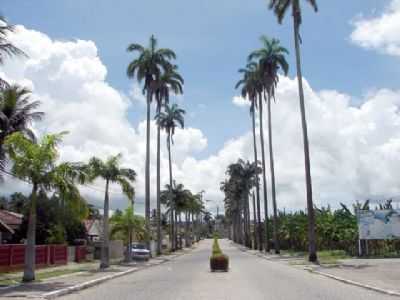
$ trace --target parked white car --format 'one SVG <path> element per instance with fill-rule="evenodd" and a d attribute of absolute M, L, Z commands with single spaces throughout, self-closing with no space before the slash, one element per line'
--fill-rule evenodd
<path fill-rule="evenodd" d="M 137 243 L 133 243 L 131 249 L 132 258 L 135 259 L 140 260 L 144 260 L 148 261 L 151 257 L 151 251 L 146 248 L 145 244 Z"/>

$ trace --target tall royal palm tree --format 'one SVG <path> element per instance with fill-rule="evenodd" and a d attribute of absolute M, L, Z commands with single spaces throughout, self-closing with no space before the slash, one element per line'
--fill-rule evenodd
<path fill-rule="evenodd" d="M 155 96 L 157 108 L 156 109 L 158 115 L 161 112 L 162 106 L 168 104 L 169 102 L 171 92 L 176 95 L 183 94 L 183 85 L 184 81 L 182 77 L 178 72 L 178 67 L 175 65 L 172 66 L 165 70 L 155 83 Z M 161 212 L 160 195 L 161 191 L 160 172 L 160 133 L 161 129 L 158 123 L 157 130 L 157 254 L 160 255 L 161 253 L 161 245 L 162 241 L 161 232 Z"/>
<path fill-rule="evenodd" d="M 300 44 L 300 28 L 302 21 L 301 4 L 301 0 L 270 0 L 269 8 L 273 10 L 280 24 L 283 20 L 287 12 L 291 9 L 292 13 L 294 30 L 294 37 L 296 57 L 297 76 L 298 82 L 300 107 L 301 115 L 301 120 L 303 135 L 304 154 L 305 164 L 306 191 L 307 195 L 308 228 L 309 250 L 309 261 L 313 262 L 317 262 L 317 249 L 316 242 L 315 219 L 312 192 L 312 186 L 310 164 L 309 144 L 305 108 L 301 63 Z M 317 12 L 318 8 L 316 0 L 304 0 L 311 5 L 315 12 Z"/>
<path fill-rule="evenodd" d="M 260 74 L 258 66 L 254 63 L 249 63 L 245 69 L 240 69 L 239 72 L 243 74 L 243 78 L 236 84 L 236 88 L 242 87 L 241 92 L 242 97 L 250 101 L 250 110 L 252 121 L 253 138 L 254 160 L 257 165 L 258 163 L 257 147 L 256 138 L 256 131 L 255 112 L 258 105 L 257 100 L 259 95 L 262 94 L 263 88 L 262 82 L 260 79 Z M 261 225 L 260 195 L 259 181 L 257 173 L 256 178 L 256 192 L 257 214 L 257 222 L 258 242 L 257 244 L 260 251 L 262 251 L 263 247 L 263 237 Z M 265 222 L 267 225 L 267 218 Z"/>
<path fill-rule="evenodd" d="M 132 201 L 135 193 L 133 183 L 136 179 L 136 172 L 132 169 L 120 167 L 120 161 L 123 155 L 119 154 L 115 156 L 111 156 L 106 160 L 104 161 L 96 157 L 91 158 L 87 166 L 87 172 L 89 175 L 88 180 L 93 181 L 98 178 L 105 180 L 105 196 L 104 201 L 103 224 L 103 232 L 101 254 L 101 259 L 100 268 L 104 269 L 109 267 L 109 190 L 109 185 L 115 183 L 121 186 L 124 194 Z"/>
<path fill-rule="evenodd" d="M 251 53 L 249 57 L 249 61 L 256 61 L 259 65 L 262 80 L 264 84 L 264 90 L 266 93 L 266 97 L 268 112 L 268 129 L 269 145 L 270 163 L 271 183 L 273 210 L 273 236 L 275 253 L 280 253 L 280 248 L 278 236 L 278 219 L 277 210 L 276 193 L 275 178 L 272 133 L 271 98 L 275 100 L 275 90 L 279 79 L 278 72 L 280 69 L 287 75 L 289 67 L 285 57 L 288 53 L 287 49 L 281 46 L 279 40 L 275 39 L 269 39 L 265 36 L 261 36 L 261 40 L 263 47 Z M 262 114 L 263 110 L 263 102 L 260 97 L 259 105 L 260 127 L 260 131 L 262 150 L 262 159 L 264 183 L 264 192 L 266 195 L 266 184 L 264 148 L 263 128 L 263 118 Z"/>
<path fill-rule="evenodd" d="M 32 121 L 40 120 L 45 113 L 36 111 L 41 102 L 37 101 L 30 101 L 31 92 L 26 88 L 16 85 L 11 86 L 6 86 L 4 89 L 0 90 L 0 170 L 4 170 L 6 160 L 5 153 L 3 146 L 6 137 L 16 132 L 22 132 L 29 140 L 35 140 L 34 134 L 30 127 Z M 0 57 L 0 63 L 1 61 L 1 55 Z M 0 178 L 1 180 L 1 173 Z"/>
<path fill-rule="evenodd" d="M 179 127 L 184 128 L 184 117 L 185 111 L 179 108 L 177 104 L 173 104 L 172 106 L 164 105 L 165 111 L 160 111 L 156 116 L 157 123 L 160 128 L 166 131 L 167 135 L 167 146 L 169 161 L 169 185 L 171 189 L 172 187 L 173 180 L 172 169 L 171 147 L 174 143 L 173 136 L 174 136 L 176 127 L 181 126 Z M 174 211 L 172 210 L 170 214 L 171 218 L 171 229 L 173 232 L 173 217 Z M 174 245 L 175 240 L 173 240 L 172 245 L 173 251 L 176 245 Z M 171 198 L 172 196 L 172 189 L 171 191 Z M 172 233 L 172 238 L 174 235 Z"/>
<path fill-rule="evenodd" d="M 2 16 L 0 16 L 0 64 L 1 66 L 4 62 L 6 57 L 19 56 L 26 56 L 26 55 L 22 50 L 18 48 L 14 45 L 8 40 L 8 35 L 13 32 L 15 28 L 14 27 L 13 25 L 8 24 L 7 20 Z M 9 86 L 9 85 L 4 79 L 0 78 L 0 89 L 4 88 Z"/>
<path fill-rule="evenodd" d="M 175 54 L 172 50 L 165 48 L 157 48 L 157 41 L 153 34 L 150 38 L 150 42 L 148 48 L 143 47 L 142 45 L 133 43 L 128 46 L 127 51 L 130 52 L 137 53 L 138 57 L 133 60 L 128 66 L 127 71 L 127 76 L 130 78 L 136 78 L 139 83 L 144 82 L 143 91 L 146 95 L 147 101 L 146 144 L 145 176 L 145 212 L 146 228 L 147 232 L 150 232 L 150 112 L 151 108 L 150 106 L 154 95 L 155 85 L 161 75 L 162 70 L 166 71 L 171 68 L 171 60 L 176 58 Z M 150 241 L 147 237 L 147 246 L 150 247 Z"/>

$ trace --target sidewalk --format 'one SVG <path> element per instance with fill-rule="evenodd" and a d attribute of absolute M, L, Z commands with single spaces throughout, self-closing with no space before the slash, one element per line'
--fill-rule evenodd
<path fill-rule="evenodd" d="M 324 276 L 350 284 L 355 285 L 380 292 L 393 295 L 400 296 L 400 258 L 386 259 L 360 259 L 356 258 L 348 259 L 340 259 L 334 264 L 317 265 L 309 263 L 301 256 L 292 256 L 288 254 L 280 255 L 266 253 L 248 249 L 240 245 L 235 245 L 242 251 L 269 260 L 287 264 L 297 268 L 305 269 L 316 274 Z"/>
<path fill-rule="evenodd" d="M 191 251 L 191 249 L 185 249 L 170 255 L 165 255 L 154 258 L 147 262 L 137 262 L 113 264 L 108 269 L 101 271 L 98 269 L 99 263 L 75 264 L 51 268 L 51 271 L 63 271 L 67 269 L 74 270 L 73 273 L 36 281 L 37 282 L 26 284 L 19 284 L 12 286 L 4 287 L 0 287 L 0 299 L 9 299 L 40 298 L 49 299 L 54 298 L 60 294 L 64 294 L 92 286 L 111 279 L 164 263 Z M 42 269 L 37 274 L 45 273 L 47 269 Z M 2 275 L 0 278 L 3 278 L 7 275 Z M 76 270 L 77 266 L 81 269 Z"/>
<path fill-rule="evenodd" d="M 349 281 L 360 283 L 361 285 L 393 292 L 400 294 L 400 259 L 348 259 L 344 260 L 341 260 L 339 264 L 331 267 L 317 266 L 312 266 L 312 272 L 318 273 L 322 275 L 329 275 Z"/>

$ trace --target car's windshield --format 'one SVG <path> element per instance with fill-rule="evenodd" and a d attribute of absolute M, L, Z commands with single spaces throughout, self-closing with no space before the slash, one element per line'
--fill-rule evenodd
<path fill-rule="evenodd" d="M 141 244 L 133 244 L 132 247 L 134 249 L 146 249 L 145 245 Z"/>

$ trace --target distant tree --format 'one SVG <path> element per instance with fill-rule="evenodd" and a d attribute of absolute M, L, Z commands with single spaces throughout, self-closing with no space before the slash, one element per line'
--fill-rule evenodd
<path fill-rule="evenodd" d="M 99 178 L 105 179 L 105 195 L 104 204 L 103 227 L 103 235 L 101 253 L 101 259 L 100 268 L 104 269 L 109 267 L 109 215 L 109 186 L 114 183 L 120 185 L 124 194 L 130 199 L 133 199 L 135 191 L 132 184 L 136 179 L 136 172 L 132 169 L 120 167 L 120 161 L 123 155 L 119 154 L 115 156 L 111 156 L 104 161 L 96 157 L 91 158 L 87 167 L 88 178 L 89 182 Z"/>
<path fill-rule="evenodd" d="M 171 147 L 174 143 L 173 137 L 175 133 L 176 128 L 179 127 L 184 128 L 184 118 L 185 110 L 179 108 L 177 104 L 173 104 L 172 106 L 166 105 L 164 107 L 165 110 L 158 113 L 155 118 L 156 118 L 158 126 L 167 132 L 167 145 L 169 161 L 169 187 L 171 188 L 170 193 L 172 198 L 173 179 L 172 170 L 172 162 Z M 173 233 L 174 227 L 174 212 L 176 215 L 176 207 L 171 207 L 170 213 L 171 219 L 171 230 Z M 171 234 L 172 242 L 172 250 L 175 250 L 176 246 L 174 243 L 174 234 Z"/>
<path fill-rule="evenodd" d="M 260 69 L 256 63 L 252 62 L 247 64 L 246 68 L 238 70 L 244 77 L 234 86 L 237 88 L 241 88 L 241 95 L 244 99 L 248 99 L 250 102 L 250 111 L 252 122 L 253 141 L 254 161 L 258 165 L 258 155 L 256 137 L 256 127 L 255 116 L 258 103 L 257 99 L 262 96 L 263 88 L 263 84 Z M 255 222 L 258 235 L 258 240 L 256 243 L 261 252 L 263 248 L 263 237 L 261 223 L 261 216 L 260 193 L 258 174 L 257 173 L 256 188 L 257 219 Z M 268 247 L 268 242 L 267 242 L 265 247 Z M 268 240 L 268 236 L 265 238 Z M 267 208 L 267 205 L 264 207 Z"/>
<path fill-rule="evenodd" d="M 3 196 L 0 196 L 0 209 L 7 210 L 8 208 L 8 201 L 9 201 L 7 197 Z"/>
<path fill-rule="evenodd" d="M 273 236 L 275 252 L 276 254 L 280 254 L 280 249 L 278 235 L 278 225 L 277 221 L 278 217 L 276 195 L 275 179 L 274 158 L 273 149 L 272 126 L 271 99 L 275 100 L 275 90 L 279 80 L 278 71 L 282 70 L 284 75 L 287 75 L 289 67 L 285 57 L 288 53 L 288 50 L 280 45 L 280 41 L 276 39 L 270 39 L 263 35 L 260 40 L 261 40 L 263 47 L 251 53 L 248 58 L 249 62 L 255 62 L 258 66 L 260 72 L 261 80 L 263 84 L 264 98 L 267 102 L 268 122 L 268 129 L 270 164 L 271 184 L 273 211 Z M 264 199 L 267 199 L 266 182 L 266 169 L 264 147 L 263 120 L 263 104 L 262 97 L 259 97 L 259 116 L 262 160 L 263 174 Z M 267 220 L 267 215 L 265 219 Z"/>
<path fill-rule="evenodd" d="M 170 96 L 171 92 L 176 95 L 183 93 L 183 85 L 184 81 L 182 77 L 178 72 L 178 67 L 174 65 L 173 67 L 172 65 L 164 71 L 159 78 L 156 79 L 154 87 L 154 92 L 157 106 L 156 111 L 156 115 L 160 114 L 163 106 L 169 104 Z M 156 213 L 157 241 L 157 254 L 160 255 L 161 253 L 161 246 L 162 241 L 161 232 L 161 216 L 160 218 L 161 211 L 160 192 L 161 194 L 160 163 L 161 159 L 160 158 L 161 153 L 160 146 L 160 135 L 161 129 L 160 124 L 157 124 L 157 209 Z"/>
<path fill-rule="evenodd" d="M 126 260 L 130 262 L 131 254 L 131 247 L 132 239 L 140 240 L 144 240 L 148 233 L 146 231 L 143 217 L 136 215 L 134 215 L 133 206 L 130 205 L 122 214 L 115 215 L 110 219 L 111 227 L 111 236 L 116 236 L 121 233 L 121 237 L 124 241 L 127 247 L 126 250 Z"/>
<path fill-rule="evenodd" d="M 28 209 L 28 205 L 29 197 L 28 197 L 23 194 L 19 192 L 16 192 L 12 194 L 11 193 L 8 205 L 8 209 L 11 211 L 22 214 Z"/>
<path fill-rule="evenodd" d="M 150 232 L 150 112 L 151 108 L 150 106 L 154 96 L 157 82 L 161 75 L 162 70 L 166 71 L 172 67 L 170 61 L 176 59 L 176 55 L 171 49 L 165 48 L 158 48 L 158 43 L 153 34 L 150 38 L 149 45 L 147 48 L 135 43 L 129 45 L 127 51 L 138 55 L 139 56 L 129 63 L 127 70 L 127 76 L 130 78 L 136 78 L 139 83 L 144 82 L 143 91 L 146 95 L 147 101 L 146 142 L 145 180 L 145 208 L 146 230 Z M 148 239 L 147 245 L 149 248 L 150 242 Z"/>

